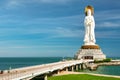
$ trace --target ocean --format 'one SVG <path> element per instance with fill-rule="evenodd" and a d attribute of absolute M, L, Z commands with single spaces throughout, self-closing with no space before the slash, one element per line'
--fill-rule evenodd
<path fill-rule="evenodd" d="M 44 64 L 56 62 L 63 60 L 63 58 L 61 57 L 37 57 L 39 58 L 29 57 L 30 58 L 26 57 L 22 58 L 18 57 L 14 58 L 0 58 L 0 70 L 7 70 L 11 69 L 24 67 L 36 65 Z M 99 66 L 97 70 L 96 71 L 92 71 L 86 70 L 84 72 L 96 73 L 101 74 L 116 75 L 120 76 L 120 66 Z M 120 59 L 120 58 L 113 58 L 116 59 Z"/>
<path fill-rule="evenodd" d="M 5 70 L 17 68 L 30 66 L 44 64 L 50 63 L 57 62 L 62 60 L 62 57 L 37 57 L 39 58 L 33 57 L 12 57 L 14 58 L 11 57 L 9 58 L 0 58 L 0 70 Z"/>
<path fill-rule="evenodd" d="M 120 76 L 120 66 L 99 66 L 97 70 L 96 71 L 92 71 L 86 70 L 82 72 L 85 72 L 94 73 L 101 74 L 114 75 Z"/>

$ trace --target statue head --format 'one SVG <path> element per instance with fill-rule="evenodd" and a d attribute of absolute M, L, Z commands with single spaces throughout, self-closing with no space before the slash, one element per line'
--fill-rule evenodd
<path fill-rule="evenodd" d="M 85 15 L 87 16 L 95 14 L 94 13 L 94 8 L 92 6 L 88 5 L 89 6 L 85 7 Z"/>
<path fill-rule="evenodd" d="M 86 16 L 91 16 L 92 14 L 90 9 L 88 9 L 86 14 L 88 15 Z"/>

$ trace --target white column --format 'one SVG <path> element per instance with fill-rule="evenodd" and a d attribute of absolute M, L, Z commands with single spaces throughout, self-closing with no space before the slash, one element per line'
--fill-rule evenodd
<path fill-rule="evenodd" d="M 47 74 L 44 75 L 44 80 L 47 80 Z"/>

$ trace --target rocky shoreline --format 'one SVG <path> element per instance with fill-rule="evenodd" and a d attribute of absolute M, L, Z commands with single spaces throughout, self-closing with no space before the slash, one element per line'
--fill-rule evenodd
<path fill-rule="evenodd" d="M 109 66 L 114 65 L 120 65 L 120 60 L 113 60 L 110 62 L 99 63 L 96 65 L 100 66 L 104 66 L 103 65 L 107 66 L 111 65 Z"/>
<path fill-rule="evenodd" d="M 120 60 L 113 60 L 109 62 L 96 63 L 94 63 L 87 65 L 87 68 L 90 70 L 95 70 L 100 66 L 120 66 Z"/>

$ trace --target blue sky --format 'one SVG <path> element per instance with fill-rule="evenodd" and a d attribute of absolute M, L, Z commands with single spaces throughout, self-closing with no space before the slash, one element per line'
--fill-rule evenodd
<path fill-rule="evenodd" d="M 83 23 L 85 15 L 84 14 L 84 10 L 85 6 L 90 5 L 94 6 L 95 11 L 95 15 L 94 15 L 96 23 L 96 28 L 95 30 L 97 43 L 102 49 L 104 53 L 108 56 L 120 56 L 120 0 L 103 0 L 105 1 L 97 0 L 0 0 L 0 57 L 49 57 L 56 56 L 54 57 L 62 56 L 60 57 L 70 56 L 74 56 L 79 49 L 83 44 L 84 32 L 84 27 Z"/>

